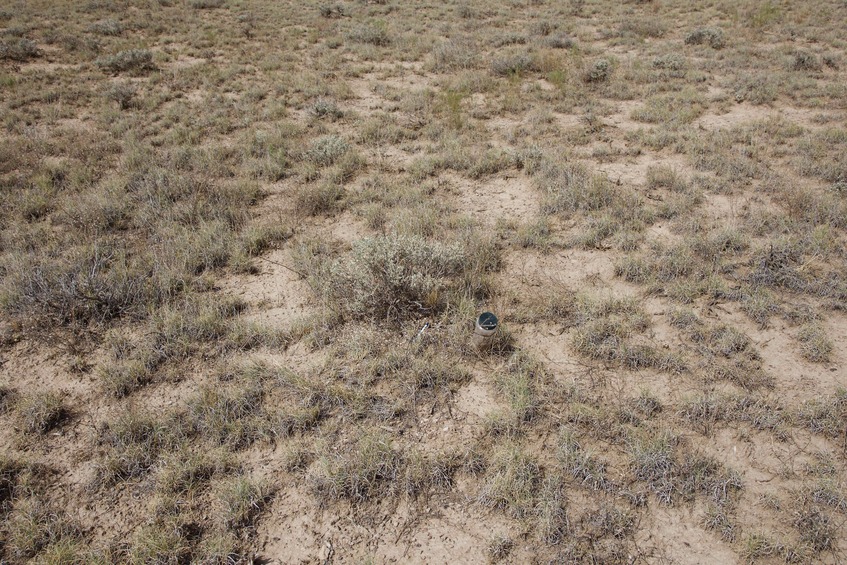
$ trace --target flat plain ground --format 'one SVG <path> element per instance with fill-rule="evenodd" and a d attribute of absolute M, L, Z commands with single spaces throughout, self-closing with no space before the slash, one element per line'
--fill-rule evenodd
<path fill-rule="evenodd" d="M 11 563 L 843 563 L 847 546 L 847 6 L 843 0 L 641 1 L 577 0 L 306 2 L 258 0 L 7 0 L 0 7 L 0 561 Z M 497 336 L 482 351 L 471 347 L 473 319 L 487 309 L 502 320 Z"/>

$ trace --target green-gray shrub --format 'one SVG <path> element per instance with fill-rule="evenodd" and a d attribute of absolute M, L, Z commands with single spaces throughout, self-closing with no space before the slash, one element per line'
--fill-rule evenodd
<path fill-rule="evenodd" d="M 119 36 L 123 31 L 123 27 L 120 22 L 112 19 L 106 19 L 94 23 L 89 26 L 89 31 L 100 35 L 111 36 Z"/>
<path fill-rule="evenodd" d="M 725 41 L 723 32 L 721 29 L 713 27 L 704 27 L 693 31 L 687 34 L 685 38 L 685 43 L 689 45 L 694 45 L 707 44 L 714 49 L 720 49 L 725 45 Z"/>
<path fill-rule="evenodd" d="M 311 145 L 307 153 L 309 160 L 320 166 L 327 166 L 334 163 L 350 150 L 350 144 L 338 135 L 326 135 L 316 139 Z"/>
<path fill-rule="evenodd" d="M 491 65 L 491 69 L 494 74 L 498 76 L 509 76 L 537 70 L 537 64 L 531 54 L 521 53 L 498 57 L 492 60 Z"/>
<path fill-rule="evenodd" d="M 33 41 L 23 38 L 18 38 L 10 41 L 6 41 L 0 42 L 0 60 L 9 60 L 21 62 L 37 57 L 40 53 L 36 45 Z"/>
<path fill-rule="evenodd" d="M 356 318 L 385 319 L 413 311 L 422 311 L 436 307 L 443 303 L 442 293 L 449 288 L 451 279 L 463 273 L 468 266 L 468 257 L 461 245 L 447 245 L 412 236 L 382 237 L 363 239 L 355 245 L 351 256 L 334 261 L 315 277 L 314 284 L 321 290 L 325 300 L 333 308 L 346 315 Z"/>
<path fill-rule="evenodd" d="M 585 72 L 583 75 L 584 82 L 591 83 L 597 83 L 607 81 L 610 75 L 612 68 L 610 61 L 606 59 L 599 59 L 594 62 Z"/>

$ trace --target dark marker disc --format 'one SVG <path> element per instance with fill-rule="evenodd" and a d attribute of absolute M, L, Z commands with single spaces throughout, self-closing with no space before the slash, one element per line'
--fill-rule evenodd
<path fill-rule="evenodd" d="M 497 328 L 498 323 L 498 319 L 493 313 L 489 312 L 483 312 L 479 317 L 477 321 L 478 325 L 483 329 L 488 330 L 492 330 Z"/>

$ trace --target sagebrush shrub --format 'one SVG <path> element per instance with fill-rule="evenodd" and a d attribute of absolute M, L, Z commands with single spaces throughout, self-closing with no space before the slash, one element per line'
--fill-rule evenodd
<path fill-rule="evenodd" d="M 721 29 L 713 27 L 707 27 L 698 29 L 687 34 L 685 38 L 685 43 L 691 45 L 707 44 L 714 49 L 721 49 L 725 44 L 724 35 Z"/>
<path fill-rule="evenodd" d="M 611 73 L 611 63 L 606 59 L 599 59 L 592 64 L 585 72 L 583 76 L 583 80 L 588 83 L 604 82 L 608 79 Z"/>
<path fill-rule="evenodd" d="M 802 50 L 798 50 L 793 55 L 790 65 L 791 70 L 800 71 L 816 71 L 821 69 L 821 63 L 819 59 L 815 54 Z"/>
<path fill-rule="evenodd" d="M 189 6 L 195 9 L 209 9 L 218 8 L 224 5 L 224 0 L 189 0 Z"/>
<path fill-rule="evenodd" d="M 351 256 L 334 262 L 327 267 L 324 280 L 318 281 L 328 302 L 343 313 L 355 318 L 383 319 L 411 311 L 433 308 L 442 301 L 441 294 L 450 284 L 449 279 L 462 273 L 465 267 L 465 252 L 459 244 L 448 245 L 428 241 L 418 237 L 402 236 L 398 237 L 381 237 L 364 239 L 355 246 Z"/>
<path fill-rule="evenodd" d="M 145 71 L 154 68 L 153 62 L 152 51 L 145 49 L 132 49 L 119 52 L 113 55 L 101 57 L 95 61 L 96 65 L 102 69 L 112 72 L 126 72 L 130 71 L 135 72 Z"/>
<path fill-rule="evenodd" d="M 338 135 L 326 135 L 315 140 L 308 151 L 307 155 L 310 161 L 320 166 L 327 166 L 332 164 L 350 150 L 350 144 Z"/>
<path fill-rule="evenodd" d="M 39 51 L 35 43 L 29 39 L 19 38 L 13 40 L 0 42 L 0 60 L 10 60 L 23 62 L 36 57 L 39 55 Z"/>
<path fill-rule="evenodd" d="M 537 66 L 533 57 L 529 54 L 513 54 L 493 59 L 491 65 L 491 69 L 494 74 L 500 76 L 507 76 L 519 74 L 526 72 L 537 70 Z"/>
<path fill-rule="evenodd" d="M 111 36 L 115 36 L 120 35 L 123 31 L 123 27 L 120 22 L 110 19 L 102 20 L 94 23 L 89 27 L 89 31 L 100 35 Z"/>

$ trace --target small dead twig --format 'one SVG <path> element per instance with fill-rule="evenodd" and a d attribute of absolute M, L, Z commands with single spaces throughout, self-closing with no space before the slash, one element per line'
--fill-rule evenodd
<path fill-rule="evenodd" d="M 308 278 L 306 274 L 294 268 L 279 262 L 263 257 L 256 257 L 259 259 L 278 266 L 283 268 L 300 276 L 308 282 Z"/>

